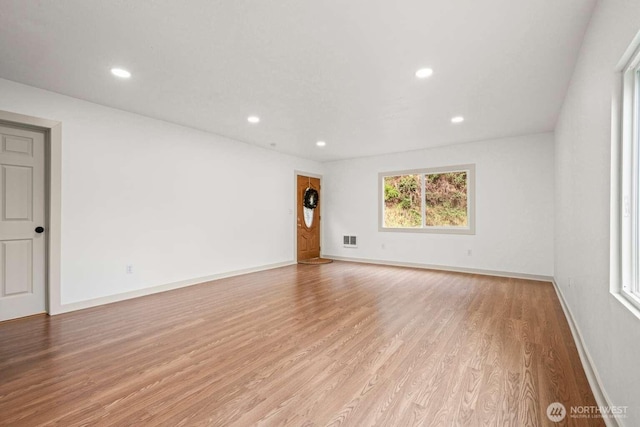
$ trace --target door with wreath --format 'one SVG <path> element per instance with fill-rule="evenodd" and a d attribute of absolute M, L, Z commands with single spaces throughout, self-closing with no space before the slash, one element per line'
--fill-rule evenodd
<path fill-rule="evenodd" d="M 301 175 L 297 175 L 297 261 L 306 260 L 320 257 L 320 179 Z"/>

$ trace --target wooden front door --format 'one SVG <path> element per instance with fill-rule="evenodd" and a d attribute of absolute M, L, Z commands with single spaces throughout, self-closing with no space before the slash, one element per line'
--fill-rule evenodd
<path fill-rule="evenodd" d="M 0 125 L 0 310 L 0 321 L 41 313 L 45 311 L 45 168 L 45 146 L 43 133 Z"/>
<path fill-rule="evenodd" d="M 320 257 L 320 205 L 322 198 L 318 197 L 318 203 L 316 208 L 312 210 L 307 209 L 305 213 L 304 202 L 305 191 L 309 188 L 315 189 L 320 196 L 320 179 L 316 178 L 298 175 L 297 180 L 297 260 L 304 260 Z"/>

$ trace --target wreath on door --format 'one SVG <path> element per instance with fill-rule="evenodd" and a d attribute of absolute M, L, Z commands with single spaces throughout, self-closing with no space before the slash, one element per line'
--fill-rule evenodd
<path fill-rule="evenodd" d="M 317 206 L 319 201 L 319 197 L 318 193 L 315 189 L 311 188 L 307 188 L 305 191 L 303 204 L 305 208 L 311 209 L 315 209 Z"/>

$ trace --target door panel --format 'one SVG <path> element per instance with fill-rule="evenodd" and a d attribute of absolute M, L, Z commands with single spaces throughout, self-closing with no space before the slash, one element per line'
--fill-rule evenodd
<path fill-rule="evenodd" d="M 2 241 L 0 258 L 1 268 L 3 273 L 0 279 L 2 282 L 2 296 L 9 296 L 30 293 L 33 291 L 32 273 L 32 240 Z"/>
<path fill-rule="evenodd" d="M 33 141 L 31 138 L 16 136 L 18 135 L 4 135 L 3 141 L 4 141 L 3 147 L 3 151 L 8 152 L 22 154 L 29 156 L 32 156 L 33 152 Z"/>
<path fill-rule="evenodd" d="M 319 178 L 316 178 L 298 175 L 297 180 L 297 194 L 296 198 L 297 204 L 297 260 L 303 260 L 320 257 L 320 205 L 322 201 Z M 304 208 L 303 204 L 305 192 L 309 188 L 313 188 L 318 192 L 319 196 L 318 205 L 313 211 L 313 217 L 310 228 L 305 222 L 304 217 Z"/>
<path fill-rule="evenodd" d="M 0 321 L 45 312 L 45 298 L 45 233 L 39 234 L 34 231 L 37 226 L 45 227 L 45 157 L 44 134 L 33 131 L 5 126 L 0 126 L 1 145 L 0 150 Z"/>
<path fill-rule="evenodd" d="M 32 196 L 33 168 L 30 167 L 2 165 L 3 185 L 3 206 L 4 214 L 3 221 L 16 220 L 32 220 L 33 197 Z"/>

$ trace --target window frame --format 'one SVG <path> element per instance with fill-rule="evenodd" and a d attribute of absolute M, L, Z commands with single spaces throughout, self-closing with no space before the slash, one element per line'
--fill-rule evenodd
<path fill-rule="evenodd" d="M 475 235 L 475 184 L 476 180 L 475 169 L 475 164 L 458 165 L 397 171 L 381 172 L 378 175 L 378 229 L 382 232 L 436 233 L 437 234 L 456 234 Z M 425 225 L 425 175 L 440 173 L 452 173 L 455 172 L 467 172 L 467 227 L 452 226 L 438 227 Z M 384 178 L 391 176 L 401 176 L 404 175 L 421 175 L 421 227 L 386 227 L 384 224 L 384 212 L 385 208 L 384 199 Z"/>
<path fill-rule="evenodd" d="M 618 151 L 620 172 L 619 173 L 619 212 L 617 216 L 620 226 L 618 231 L 619 259 L 618 268 L 619 268 L 620 294 L 639 311 L 640 308 L 640 161 L 640 42 L 631 46 L 635 49 L 622 70 L 622 99 L 620 115 L 620 144 Z"/>

